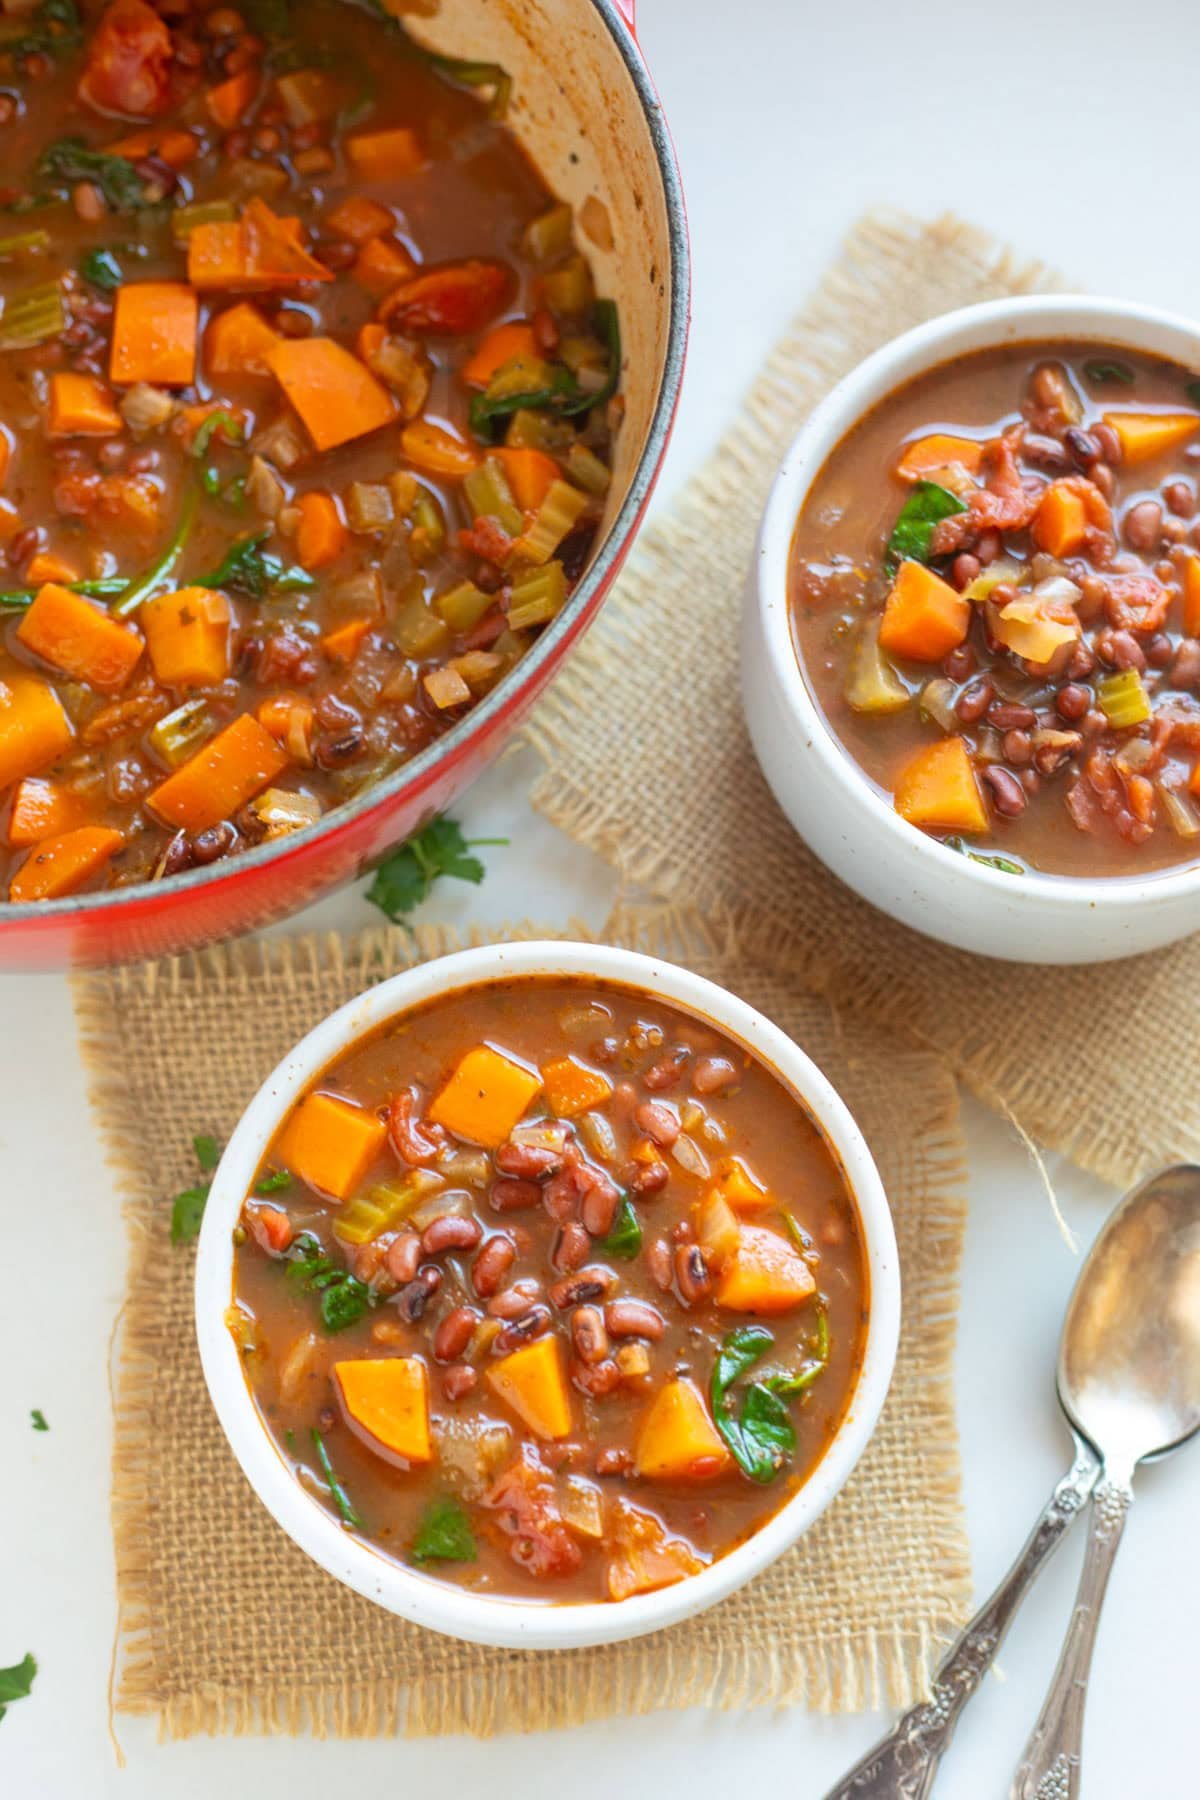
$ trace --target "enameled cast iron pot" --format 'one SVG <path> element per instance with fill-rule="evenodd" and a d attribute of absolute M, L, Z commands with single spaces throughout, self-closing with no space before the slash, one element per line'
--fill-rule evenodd
<path fill-rule="evenodd" d="M 188 949 L 264 925 L 345 882 L 440 811 L 494 758 L 594 617 L 630 547 L 662 461 L 679 393 L 688 324 L 689 270 L 685 220 L 677 166 L 658 100 L 633 34 L 634 0 L 443 0 L 435 17 L 410 19 L 414 35 L 442 53 L 499 63 L 513 75 L 510 121 L 555 193 L 577 207 L 592 194 L 604 201 L 615 245 L 609 252 L 587 244 L 600 292 L 618 300 L 622 327 L 625 418 L 616 442 L 616 465 L 597 555 L 567 604 L 508 678 L 446 734 L 394 774 L 300 834 L 168 880 L 42 903 L 0 906 L 0 970 L 125 961 Z"/>

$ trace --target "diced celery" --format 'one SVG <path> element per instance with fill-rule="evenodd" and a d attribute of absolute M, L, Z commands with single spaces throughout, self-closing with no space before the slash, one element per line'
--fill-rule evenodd
<path fill-rule="evenodd" d="M 50 248 L 51 240 L 49 232 L 44 229 L 37 229 L 28 232 L 0 238 L 0 257 L 23 253 L 41 252 Z"/>
<path fill-rule="evenodd" d="M 421 658 L 438 654 L 448 646 L 451 636 L 450 626 L 433 609 L 423 591 L 418 590 L 403 601 L 397 609 L 393 623 L 395 638 L 406 656 Z"/>
<path fill-rule="evenodd" d="M 434 609 L 455 633 L 464 633 L 471 630 L 483 617 L 494 603 L 494 596 L 485 593 L 470 581 L 465 581 L 435 597 Z"/>
<path fill-rule="evenodd" d="M 60 282 L 56 279 L 19 295 L 7 301 L 0 319 L 0 349 L 9 350 L 33 347 L 58 335 L 65 329 L 67 320 Z"/>
<path fill-rule="evenodd" d="M 570 251 L 573 243 L 573 209 L 565 202 L 552 207 L 532 221 L 523 234 L 522 247 L 527 257 L 536 262 L 545 263 Z"/>
<path fill-rule="evenodd" d="M 599 496 L 606 492 L 611 482 L 611 472 L 607 465 L 584 444 L 577 443 L 571 447 L 566 460 L 566 472 L 573 482 L 588 493 Z"/>
<path fill-rule="evenodd" d="M 446 540 L 446 525 L 441 509 L 433 495 L 423 488 L 418 493 L 410 510 L 412 529 L 410 536 L 410 547 L 414 560 L 420 563 L 428 560 L 442 549 Z"/>
<path fill-rule="evenodd" d="M 588 506 L 588 497 L 562 480 L 554 480 L 531 524 L 514 546 L 514 554 L 518 559 L 535 564 L 547 562 L 565 537 L 570 533 Z"/>
<path fill-rule="evenodd" d="M 552 561 L 525 573 L 513 583 L 511 601 L 507 616 L 510 630 L 515 631 L 546 623 L 559 612 L 566 599 L 566 583 L 565 572 L 560 562 Z"/>
<path fill-rule="evenodd" d="M 288 835 L 315 822 L 322 816 L 321 802 L 313 795 L 271 787 L 251 803 L 251 808 L 266 828 L 267 840 Z"/>
<path fill-rule="evenodd" d="M 206 701 L 201 698 L 195 698 L 184 703 L 156 722 L 149 732 L 149 741 L 155 753 L 168 768 L 175 769 L 188 760 L 215 729 L 215 722 Z"/>
<path fill-rule="evenodd" d="M 566 419 L 557 419 L 547 411 L 531 408 L 522 408 L 511 415 L 505 436 L 506 446 L 534 448 L 553 454 L 567 450 L 576 440 L 575 430 Z"/>
<path fill-rule="evenodd" d="M 1142 723 L 1151 716 L 1151 705 L 1139 672 L 1132 668 L 1106 677 L 1097 684 L 1097 704 L 1112 727 L 1119 729 Z"/>
<path fill-rule="evenodd" d="M 361 1245 L 400 1224 L 428 1193 L 443 1185 L 442 1177 L 426 1169 L 415 1169 L 399 1179 L 379 1182 L 344 1205 L 335 1217 L 334 1230 L 337 1238 L 354 1245 Z"/>
<path fill-rule="evenodd" d="M 864 622 L 858 629 L 849 662 L 844 688 L 844 698 L 852 710 L 860 713 L 888 714 L 901 711 L 910 704 L 911 695 L 880 648 L 878 633 L 878 620 Z"/>
<path fill-rule="evenodd" d="M 516 504 L 499 459 L 488 456 L 462 480 L 462 490 L 473 517 L 494 517 L 511 538 L 520 535 L 525 517 Z"/>
<path fill-rule="evenodd" d="M 213 199 L 213 200 L 193 202 L 173 209 L 170 221 L 172 235 L 176 242 L 183 242 L 197 226 L 204 224 L 232 222 L 237 216 L 237 207 L 232 199 Z"/>
<path fill-rule="evenodd" d="M 542 295 L 546 305 L 557 315 L 570 317 L 580 317 L 587 313 L 596 297 L 589 263 L 580 255 L 574 255 L 560 267 L 549 272 L 542 277 Z"/>

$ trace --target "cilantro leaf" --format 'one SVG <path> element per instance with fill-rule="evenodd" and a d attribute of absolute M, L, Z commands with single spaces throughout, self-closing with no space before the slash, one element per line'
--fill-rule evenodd
<path fill-rule="evenodd" d="M 377 1297 L 373 1289 L 325 1256 L 316 1238 L 309 1232 L 296 1239 L 287 1256 L 287 1277 L 297 1288 L 320 1295 L 319 1310 L 323 1327 L 330 1335 L 342 1331 L 357 1323 L 376 1303 Z"/>
<path fill-rule="evenodd" d="M 774 1479 L 795 1450 L 795 1430 L 786 1406 L 770 1386 L 761 1382 L 751 1383 L 744 1393 L 740 1414 L 735 1417 L 731 1390 L 736 1382 L 753 1367 L 774 1344 L 773 1334 L 763 1326 L 744 1326 L 726 1335 L 713 1367 L 710 1389 L 714 1422 L 744 1474 L 762 1485 Z"/>
<path fill-rule="evenodd" d="M 170 1233 L 171 1243 L 177 1245 L 195 1239 L 199 1233 L 211 1184 L 206 1182 L 184 1190 L 175 1196 L 172 1205 Z"/>
<path fill-rule="evenodd" d="M 214 1171 L 220 1159 L 220 1148 L 215 1136 L 205 1134 L 193 1136 L 193 1147 L 196 1160 L 201 1170 L 206 1173 Z"/>
<path fill-rule="evenodd" d="M 196 585 L 219 589 L 232 588 L 257 599 L 265 598 L 268 593 L 283 593 L 312 588 L 315 584 L 314 577 L 298 566 L 285 564 L 280 558 L 260 548 L 270 533 L 268 529 L 238 540 L 233 544 L 216 569 L 198 578 Z"/>
<path fill-rule="evenodd" d="M 410 1549 L 411 1560 L 417 1563 L 432 1561 L 467 1562 L 477 1560 L 477 1546 L 468 1516 L 460 1504 L 452 1498 L 434 1500 L 425 1510 Z"/>
<path fill-rule="evenodd" d="M 43 1413 L 40 1409 L 33 1408 L 30 1415 L 32 1427 L 35 1431 L 46 1432 L 50 1429 Z"/>
<path fill-rule="evenodd" d="M 36 1660 L 31 1653 L 27 1653 L 20 1663 L 6 1668 L 0 1668 L 0 1720 L 4 1717 L 9 1703 L 29 1696 L 38 1668 Z"/>
<path fill-rule="evenodd" d="M 910 559 L 924 564 L 929 560 L 932 537 L 936 526 L 942 519 L 968 510 L 965 503 L 949 490 L 932 481 L 918 481 L 898 516 L 885 550 L 884 567 L 889 574 L 893 573 L 901 561 Z"/>
<path fill-rule="evenodd" d="M 484 879 L 485 869 L 480 859 L 470 853 L 473 848 L 507 844 L 507 838 L 465 840 L 458 822 L 441 815 L 380 863 L 365 897 L 395 923 L 402 923 L 404 916 L 425 901 L 438 878 L 447 876 L 477 885 Z"/>

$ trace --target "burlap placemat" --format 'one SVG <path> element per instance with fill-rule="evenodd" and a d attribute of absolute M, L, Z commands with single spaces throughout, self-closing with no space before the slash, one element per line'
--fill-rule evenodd
<path fill-rule="evenodd" d="M 939 1052 L 980 1097 L 1013 1116 L 1030 1135 L 1116 1183 L 1178 1156 L 1200 1157 L 1200 1052 L 1194 1027 L 1200 979 L 1200 936 L 1153 955 L 1099 968 L 1027 968 L 968 956 L 908 931 L 858 899 L 811 857 L 775 804 L 750 748 L 740 709 L 737 640 L 744 582 L 765 497 L 784 452 L 806 414 L 839 378 L 878 345 L 930 316 L 970 302 L 1062 285 L 1036 265 L 1020 266 L 978 232 L 953 219 L 926 226 L 904 219 L 870 217 L 859 224 L 813 299 L 772 354 L 729 435 L 666 519 L 643 533 L 613 598 L 530 722 L 528 737 L 548 763 L 534 801 L 553 822 L 609 859 L 629 882 L 725 919 L 813 988 Z"/>
<path fill-rule="evenodd" d="M 345 942 L 331 936 L 265 941 L 78 979 L 75 998 L 95 1111 L 123 1190 L 131 1238 L 129 1283 L 115 1372 L 114 1522 L 119 1596 L 117 1710 L 156 1715 L 164 1732 L 306 1730 L 344 1734 L 522 1730 L 690 1704 L 724 1707 L 803 1702 L 829 1710 L 906 1702 L 921 1689 L 933 1651 L 963 1614 L 970 1594 L 950 1378 L 964 1203 L 955 1088 L 942 1062 L 831 1008 L 694 919 L 656 910 L 618 920 L 610 939 L 674 957 L 723 982 L 771 1015 L 809 1050 L 842 1090 L 870 1140 L 896 1215 L 905 1290 L 903 1337 L 893 1390 L 878 1432 L 852 1483 L 800 1546 L 749 1588 L 694 1622 L 628 1645 L 555 1655 L 487 1650 L 432 1635 L 390 1617 L 326 1577 L 278 1531 L 243 1479 L 221 1434 L 201 1378 L 192 1325 L 192 1252 L 169 1244 L 170 1195 L 195 1177 L 189 1144 L 197 1130 L 225 1134 L 274 1061 L 320 1017 L 386 974 L 455 947 L 446 933 L 373 932 Z"/>

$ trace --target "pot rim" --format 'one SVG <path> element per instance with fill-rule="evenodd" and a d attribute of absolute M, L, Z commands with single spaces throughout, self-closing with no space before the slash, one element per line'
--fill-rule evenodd
<path fill-rule="evenodd" d="M 256 1494 L 284 1531 L 323 1569 L 365 1597 L 416 1624 L 474 1642 L 523 1648 L 556 1649 L 619 1641 L 657 1630 L 703 1610 L 752 1579 L 795 1543 L 839 1491 L 870 1441 L 888 1390 L 896 1358 L 901 1310 L 898 1253 L 888 1200 L 865 1139 L 840 1095 L 800 1046 L 743 1000 L 680 965 L 616 947 L 549 940 L 481 946 L 414 966 L 350 1001 L 320 1023 L 282 1059 L 244 1111 L 213 1178 L 200 1236 L 195 1277 L 196 1328 L 202 1367 L 213 1404 L 232 1451 Z M 867 1322 L 861 1367 L 847 1409 L 821 1458 L 794 1495 L 753 1536 L 699 1573 L 665 1589 L 620 1601 L 554 1605 L 471 1593 L 386 1557 L 349 1534 L 297 1480 L 261 1419 L 225 1316 L 233 1295 L 234 1227 L 263 1155 L 295 1098 L 356 1039 L 425 1003 L 507 978 L 591 977 L 655 995 L 729 1034 L 765 1063 L 808 1111 L 837 1158 L 855 1202 L 868 1280 Z"/>
<path fill-rule="evenodd" d="M 147 881 L 55 900 L 0 903 L 0 932 L 39 921 L 97 918 L 148 905 L 170 907 L 172 895 L 197 895 L 247 879 L 274 865 L 280 873 L 291 856 L 313 852 L 377 809 L 383 810 L 409 787 L 417 791 L 429 785 L 441 766 L 461 760 L 476 737 L 483 738 L 532 690 L 600 600 L 630 546 L 659 474 L 679 401 L 690 317 L 691 268 L 685 206 L 677 159 L 657 92 L 632 30 L 614 0 L 589 0 L 604 22 L 631 79 L 649 132 L 662 184 L 670 252 L 670 291 L 665 355 L 657 399 L 645 441 L 626 495 L 595 557 L 559 615 L 544 630 L 508 678 L 480 700 L 458 723 L 392 774 L 337 807 L 299 834 L 251 847 L 231 860 L 183 872 L 164 882 Z"/>
<path fill-rule="evenodd" d="M 773 483 L 763 515 L 754 560 L 755 596 L 769 661 L 782 698 L 809 751 L 819 759 L 862 829 L 878 836 L 886 855 L 922 868 L 926 880 L 971 885 L 1014 906 L 1056 916 L 1161 906 L 1200 890 L 1200 859 L 1182 868 L 1104 877 L 1064 875 L 1028 869 L 1020 880 L 963 856 L 901 819 L 840 741 L 813 693 L 792 635 L 788 594 L 792 539 L 813 483 L 841 442 L 886 396 L 957 355 L 969 355 L 1009 343 L 1094 340 L 1120 348 L 1126 331 L 1175 334 L 1192 341 L 1200 368 L 1200 322 L 1169 310 L 1113 297 L 1054 293 L 1008 297 L 963 307 L 928 320 L 884 344 L 856 365 L 814 409 L 788 448 Z M 1129 342 L 1127 347 L 1142 354 L 1165 355 L 1150 343 Z"/>

